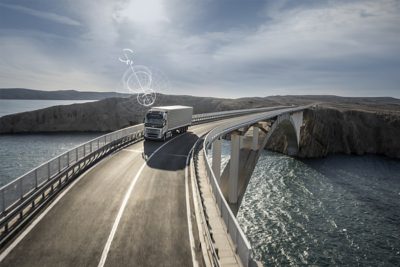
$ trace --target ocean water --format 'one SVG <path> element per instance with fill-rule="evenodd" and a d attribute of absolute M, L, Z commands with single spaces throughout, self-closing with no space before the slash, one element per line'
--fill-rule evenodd
<path fill-rule="evenodd" d="M 255 258 L 261 261 L 266 266 L 400 266 L 400 161 L 377 156 L 347 156 L 343 155 L 331 156 L 323 159 L 299 160 L 274 152 L 264 151 L 252 176 L 237 216 L 241 226 L 253 247 Z"/>
<path fill-rule="evenodd" d="M 104 133 L 67 133 L 63 134 L 28 134 L 0 135 L 0 186 L 5 184 L 22 175 L 37 166 L 68 150 L 73 148 L 83 143 L 103 134 Z M 16 100 L 0 99 L 0 117 L 5 115 L 44 108 L 57 105 L 67 105 L 77 103 L 91 102 L 94 100 Z"/>
<path fill-rule="evenodd" d="M 27 134 L 5 135 L 0 135 L 0 186 L 5 184 L 20 176 L 39 165 L 83 143 L 103 134 L 104 133 L 69 133 L 67 134 Z"/>
<path fill-rule="evenodd" d="M 58 105 L 67 105 L 77 103 L 92 102 L 96 100 L 24 100 L 4 99 L 0 99 L 0 117 L 11 114 L 40 109 Z"/>

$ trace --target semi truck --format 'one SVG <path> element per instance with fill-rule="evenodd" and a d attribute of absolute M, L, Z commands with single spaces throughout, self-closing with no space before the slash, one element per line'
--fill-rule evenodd
<path fill-rule="evenodd" d="M 188 106 L 165 106 L 161 107 L 153 107 L 149 110 L 147 112 L 144 119 L 144 136 L 145 140 L 160 140 L 164 141 L 172 136 L 174 132 L 182 133 L 187 131 L 188 127 L 191 125 L 192 121 L 193 108 Z"/>

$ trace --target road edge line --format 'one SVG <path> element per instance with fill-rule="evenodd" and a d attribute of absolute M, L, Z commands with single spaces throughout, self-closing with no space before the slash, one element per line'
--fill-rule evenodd
<path fill-rule="evenodd" d="M 148 161 L 160 150 L 172 141 L 178 138 L 179 137 L 183 136 L 186 134 L 181 134 L 171 139 L 156 149 L 148 158 L 142 165 L 137 173 L 131 182 L 127 191 L 125 195 L 122 203 L 119 210 L 116 218 L 114 222 L 110 233 L 106 243 L 103 250 L 98 266 L 98 267 L 102 267 L 105 265 L 109 251 L 111 247 L 112 242 L 123 214 L 131 194 L 136 183 L 144 168 L 147 164 L 147 160 Z"/>
<path fill-rule="evenodd" d="M 40 213 L 38 217 L 29 224 L 27 228 L 20 234 L 19 234 L 11 244 L 1 252 L 0 257 L 0 264 L 8 255 L 29 233 L 47 214 L 61 199 L 64 196 L 82 179 L 93 169 L 98 165 L 105 162 L 107 162 L 103 160 L 101 160 L 87 170 L 81 175 L 77 178 L 63 191 L 58 195 L 56 199 L 54 199 L 47 208 Z M 117 154 L 113 154 L 106 158 L 108 160 L 114 157 Z"/>

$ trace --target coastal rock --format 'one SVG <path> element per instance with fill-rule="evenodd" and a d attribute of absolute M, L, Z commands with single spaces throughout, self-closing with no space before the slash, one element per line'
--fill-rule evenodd
<path fill-rule="evenodd" d="M 43 109 L 4 116 L 0 118 L 0 134 L 23 133 L 56 132 L 105 132 L 117 130 L 122 128 L 140 123 L 142 123 L 144 115 L 148 108 L 137 103 L 136 96 L 128 98 L 108 98 L 100 101 L 69 105 L 59 106 L 55 106 Z M 194 107 L 194 113 L 203 113 L 227 110 L 241 109 L 253 107 L 276 106 L 278 103 L 260 98 L 246 99 L 228 99 L 205 97 L 181 96 L 157 94 L 156 106 L 175 105 L 186 105 Z"/>
<path fill-rule="evenodd" d="M 400 114 L 393 112 L 373 112 L 362 110 L 341 109 L 333 108 L 322 107 L 305 110 L 301 129 L 300 146 L 297 157 L 306 158 L 324 157 L 330 154 L 338 154 L 336 153 L 363 155 L 364 154 L 378 154 L 400 159 Z M 267 149 L 283 153 L 287 153 L 287 136 L 282 132 L 273 134 L 266 147 Z"/>

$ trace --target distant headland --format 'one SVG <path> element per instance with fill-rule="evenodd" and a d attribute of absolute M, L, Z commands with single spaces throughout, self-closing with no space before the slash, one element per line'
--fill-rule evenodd
<path fill-rule="evenodd" d="M 94 92 L 88 91 L 66 90 L 46 91 L 42 90 L 38 90 L 22 88 L 0 88 L 0 99 L 13 99 L 36 100 L 99 100 L 107 98 L 116 97 L 126 97 L 130 95 L 113 92 Z"/>
<path fill-rule="evenodd" d="M 184 95 L 170 95 L 158 94 L 155 105 L 171 105 L 182 104 L 194 107 L 194 114 L 201 113 L 248 108 L 289 105 L 302 105 L 313 104 L 312 108 L 307 109 L 304 114 L 304 123 L 301 129 L 304 133 L 300 142 L 299 156 L 304 158 L 315 157 L 320 157 L 335 153 L 356 154 L 379 154 L 400 159 L 400 99 L 385 97 L 343 97 L 327 95 L 296 95 L 240 98 L 236 99 L 205 97 L 199 97 Z M 137 103 L 135 96 L 127 97 L 117 97 L 111 93 L 81 92 L 76 91 L 36 92 L 27 89 L 7 89 L 15 92 L 8 97 L 14 99 L 25 90 L 30 92 L 31 97 L 39 95 L 45 99 L 57 99 L 53 97 L 84 96 L 93 100 L 97 97 L 103 97 L 109 94 L 113 96 L 95 102 L 58 106 L 0 117 L 0 134 L 58 132 L 85 132 L 112 131 L 143 122 L 143 116 L 147 109 Z M 285 153 L 285 135 L 280 135 L 266 146 L 269 149 Z M 5 98 L 5 89 L 0 89 L 0 98 Z M 27 97 L 22 99 L 32 99 Z"/>

